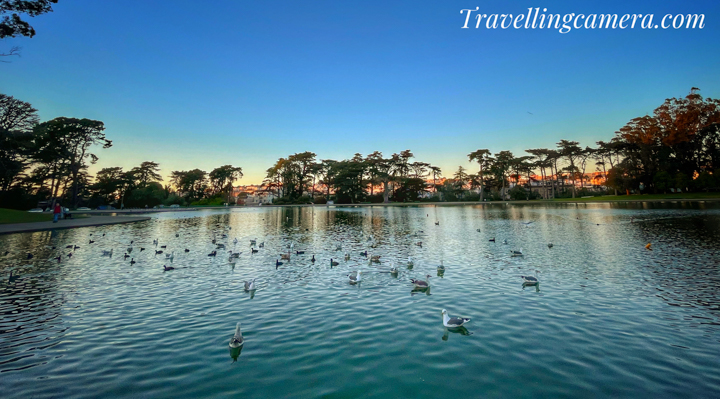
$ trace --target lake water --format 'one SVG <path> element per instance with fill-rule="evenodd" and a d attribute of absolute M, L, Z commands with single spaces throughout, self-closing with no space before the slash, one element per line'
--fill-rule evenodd
<path fill-rule="evenodd" d="M 160 213 L 151 222 L 0 236 L 0 250 L 11 252 L 0 259 L 0 393 L 3 398 L 185 397 L 502 397 L 525 398 L 552 397 L 720 397 L 720 207 L 712 203 L 680 203 L 670 204 L 591 204 L 320 208 L 261 208 Z M 460 331 L 449 331 L 442 325 L 441 310 L 473 319 Z M 237 322 L 241 322 L 245 343 L 239 355 L 227 347 Z M 430 290 L 414 292 L 409 278 L 421 278 L 430 273 Z M 306 254 L 294 255 L 277 269 L 275 263 L 290 245 Z M 540 286 L 523 286 L 521 276 L 537 274 Z M 349 285 L 348 272 L 364 271 L 359 285 Z M 243 281 L 256 277 L 257 291 L 245 293 Z M 369 264 L 362 251 L 381 256 L 381 263 Z M 132 240 L 134 264 L 122 256 Z M 216 248 L 213 238 L 226 246 L 214 257 L 206 256 Z M 229 263 L 229 251 L 243 251 L 234 265 Z M 265 245 L 251 254 L 250 239 Z M 398 277 L 389 274 L 391 261 L 400 269 Z M 442 261 L 447 270 L 439 277 L 437 267 Z M 512 256 L 510 251 L 522 249 L 524 256 Z M 102 256 L 102 251 L 113 249 L 113 257 Z M 176 268 L 165 273 L 163 264 Z M 175 251 L 172 262 L 164 256 Z"/>

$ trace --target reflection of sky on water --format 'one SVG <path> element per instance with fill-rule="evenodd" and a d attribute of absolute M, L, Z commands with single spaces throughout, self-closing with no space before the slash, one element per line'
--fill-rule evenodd
<path fill-rule="evenodd" d="M 720 208 L 711 204 L 592 204 L 314 208 L 256 208 L 156 214 L 152 221 L 133 224 L 0 236 L 0 247 L 12 250 L 0 263 L 2 277 L 13 270 L 18 278 L 0 285 L 0 377 L 8 382 L 9 397 L 88 396 L 129 396 L 136 393 L 190 398 L 202 390 L 218 394 L 242 393 L 260 395 L 295 393 L 353 395 L 359 386 L 370 396 L 392 395 L 407 390 L 422 375 L 429 395 L 436 395 L 451 383 L 466 395 L 501 393 L 515 397 L 604 395 L 648 392 L 663 396 L 703 396 L 717 389 L 720 370 L 713 358 L 718 348 L 719 299 L 717 289 Z M 227 344 L 237 321 L 242 321 L 246 344 L 236 362 L 228 362 Z M 444 331 L 439 310 L 472 318 L 466 334 Z M 296 255 L 276 270 L 275 261 L 292 245 L 306 254 Z M 416 291 L 408 280 L 430 274 L 430 290 Z M 172 261 L 154 253 L 154 238 L 176 255 Z M 539 287 L 523 287 L 520 275 L 531 275 L 538 269 Z M 529 377 L 539 382 L 535 390 L 525 392 L 514 389 Z M 363 269 L 363 282 L 348 285 L 347 273 Z M 132 239 L 134 266 L 121 255 Z M 257 291 L 244 292 L 244 281 L 256 277 Z M 206 255 L 216 248 L 213 238 L 227 247 L 212 258 Z M 360 252 L 381 256 L 381 263 L 369 263 Z M 252 254 L 250 239 L 266 245 Z M 232 265 L 227 251 L 243 252 Z M 521 248 L 525 256 L 512 258 L 509 250 Z M 99 256 L 102 250 L 115 249 L 113 258 Z M 389 273 L 391 261 L 400 269 L 396 277 Z M 447 269 L 440 278 L 436 272 L 441 260 Z M 81 246 L 67 259 L 70 244 Z M 163 263 L 176 268 L 164 273 Z M 469 370 L 485 369 L 482 377 Z M 126 391 L 130 383 L 140 391 Z M 61 264 L 51 258 L 64 255 Z M 331 268 L 331 257 L 340 264 Z M 26 261 L 27 251 L 36 256 Z"/>

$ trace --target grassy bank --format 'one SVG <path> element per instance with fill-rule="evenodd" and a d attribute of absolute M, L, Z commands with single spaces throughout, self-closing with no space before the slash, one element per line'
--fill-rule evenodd
<path fill-rule="evenodd" d="M 43 213 L 38 213 L 0 208 L 0 224 L 29 223 L 51 221 L 53 218 L 53 214 L 49 212 Z M 73 219 L 84 218 L 89 216 L 77 215 L 73 215 Z"/>
<path fill-rule="evenodd" d="M 0 208 L 0 224 L 23 223 L 50 221 L 53 217 L 52 213 L 31 213 L 26 211 L 22 211 L 6 209 Z"/>

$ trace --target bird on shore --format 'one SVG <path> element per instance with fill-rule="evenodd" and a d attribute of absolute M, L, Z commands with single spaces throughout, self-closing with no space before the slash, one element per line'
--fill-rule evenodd
<path fill-rule="evenodd" d="M 443 325 L 448 328 L 457 328 L 462 326 L 471 320 L 470 318 L 452 317 L 449 316 L 447 310 L 443 309 L 442 311 Z"/>
<path fill-rule="evenodd" d="M 247 293 L 247 291 L 252 291 L 256 289 L 255 282 L 255 278 L 254 278 L 251 280 L 245 281 L 244 284 L 244 289 Z"/>
<path fill-rule="evenodd" d="M 175 268 L 171 266 L 169 267 L 165 265 L 162 267 L 164 267 L 164 271 L 168 271 L 176 269 Z"/>
<path fill-rule="evenodd" d="M 538 270 L 535 270 L 535 276 L 520 276 L 524 281 L 524 283 L 522 284 L 529 285 L 535 285 L 539 283 L 539 281 L 537 277 Z"/>
<path fill-rule="evenodd" d="M 235 332 L 229 343 L 229 347 L 232 348 L 238 348 L 244 345 L 244 340 L 241 331 L 241 324 L 238 322 L 236 326 Z"/>
<path fill-rule="evenodd" d="M 361 279 L 362 271 L 356 271 L 358 272 L 354 272 L 348 275 L 350 284 L 356 284 L 361 281 Z"/>
<path fill-rule="evenodd" d="M 430 275 L 426 275 L 426 279 L 423 281 L 424 280 L 414 279 L 410 279 L 410 282 L 417 288 L 428 288 L 429 286 L 429 281 Z"/>

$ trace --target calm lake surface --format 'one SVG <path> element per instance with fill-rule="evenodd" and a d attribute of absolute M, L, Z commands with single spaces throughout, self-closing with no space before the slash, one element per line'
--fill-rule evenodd
<path fill-rule="evenodd" d="M 592 204 L 321 208 L 261 208 L 160 213 L 151 222 L 0 236 L 0 271 L 0 394 L 3 398 L 194 397 L 513 397 L 720 397 L 720 207 L 715 203 Z M 473 319 L 460 331 L 449 331 L 442 325 L 441 310 Z M 227 347 L 237 322 L 241 322 L 245 343 L 239 355 Z M 421 278 L 430 273 L 430 290 L 415 292 L 409 278 Z M 302 252 L 276 269 L 275 262 L 292 245 Z M 521 276 L 536 274 L 541 285 L 523 287 Z M 362 283 L 350 286 L 347 274 L 362 269 Z M 370 264 L 360 251 L 381 255 L 381 263 Z M 256 278 L 256 292 L 245 292 L 243 281 Z M 226 246 L 214 257 L 206 256 L 215 249 L 213 238 Z M 229 263 L 229 251 L 243 251 L 234 265 Z M 135 265 L 122 256 L 131 245 Z M 250 239 L 265 245 L 251 254 Z M 398 277 L 389 273 L 392 261 L 400 270 Z M 447 270 L 439 277 L 437 267 L 442 261 Z M 525 256 L 511 256 L 511 249 L 521 249 Z M 102 251 L 113 249 L 112 257 L 102 256 Z M 163 264 L 176 268 L 165 273 Z M 164 256 L 175 251 L 172 262 Z"/>

